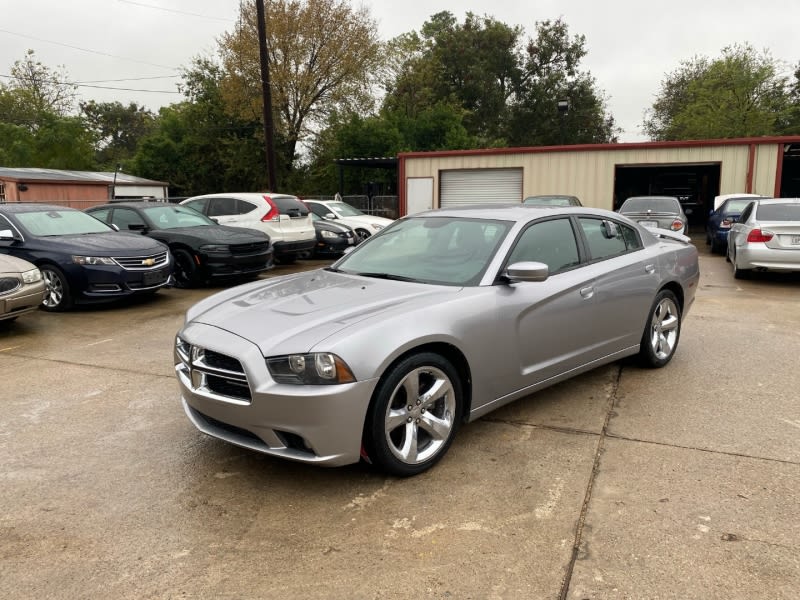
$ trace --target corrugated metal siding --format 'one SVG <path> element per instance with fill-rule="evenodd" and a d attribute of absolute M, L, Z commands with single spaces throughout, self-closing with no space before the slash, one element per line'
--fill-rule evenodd
<path fill-rule="evenodd" d="M 675 148 L 630 148 L 592 151 L 519 153 L 417 157 L 405 158 L 405 177 L 434 177 L 434 206 L 439 206 L 440 172 L 455 169 L 514 168 L 523 169 L 522 196 L 551 193 L 577 195 L 585 205 L 609 209 L 613 208 L 613 198 L 615 167 L 619 165 L 640 165 L 720 164 L 720 194 L 745 191 L 748 169 L 749 145 L 743 145 L 699 146 Z M 777 154 L 777 143 L 757 144 L 753 178 L 753 192 L 771 195 L 774 190 Z"/>
<path fill-rule="evenodd" d="M 450 170 L 440 172 L 441 187 L 440 192 L 440 207 L 447 207 L 472 204 L 522 202 L 522 169 L 472 169 L 470 170 Z"/>

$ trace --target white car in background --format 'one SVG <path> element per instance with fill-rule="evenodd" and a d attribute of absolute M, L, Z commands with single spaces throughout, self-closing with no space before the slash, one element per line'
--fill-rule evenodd
<path fill-rule="evenodd" d="M 275 261 L 286 264 L 313 253 L 316 242 L 316 231 L 307 206 L 293 195 L 270 193 L 218 193 L 192 197 L 180 203 L 188 206 L 224 225 L 260 230 L 268 234 L 271 239 Z"/>
<path fill-rule="evenodd" d="M 393 220 L 377 216 L 369 215 L 342 201 L 335 200 L 331 201 L 306 199 L 302 201 L 317 215 L 325 219 L 345 224 L 352 228 L 355 232 L 359 242 L 364 240 L 379 231 L 393 222 Z"/>

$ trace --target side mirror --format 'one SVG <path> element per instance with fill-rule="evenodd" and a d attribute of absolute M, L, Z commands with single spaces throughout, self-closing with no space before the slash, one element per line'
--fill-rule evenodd
<path fill-rule="evenodd" d="M 113 230 L 119 232 L 120 230 L 118 226 L 115 224 L 111 223 L 109 224 L 108 224 Z"/>
<path fill-rule="evenodd" d="M 616 239 L 619 235 L 619 229 L 616 223 L 610 221 L 604 220 L 603 223 L 603 236 L 607 239 Z"/>
<path fill-rule="evenodd" d="M 508 266 L 503 274 L 511 283 L 522 282 L 544 282 L 549 276 L 549 267 L 544 263 L 529 261 L 524 262 L 518 262 Z"/>
<path fill-rule="evenodd" d="M 329 212 L 324 215 L 324 218 L 328 219 L 333 220 L 337 219 L 337 217 L 334 213 L 330 212 Z"/>
<path fill-rule="evenodd" d="M 136 223 L 134 224 L 129 224 L 128 226 L 128 230 L 133 231 L 138 231 L 142 233 L 145 233 L 147 229 L 146 225 L 141 223 Z"/>
<path fill-rule="evenodd" d="M 15 238 L 14 234 L 11 229 L 7 229 L 5 230 L 0 230 L 0 240 L 14 240 Z"/>

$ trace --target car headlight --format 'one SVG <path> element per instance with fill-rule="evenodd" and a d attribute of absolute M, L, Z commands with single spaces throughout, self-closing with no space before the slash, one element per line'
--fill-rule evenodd
<path fill-rule="evenodd" d="M 334 354 L 328 353 L 312 353 L 310 354 L 296 354 L 265 359 L 267 366 L 274 380 L 278 383 L 301 385 L 326 385 L 350 383 L 357 381 L 350 369 L 343 360 Z"/>
<path fill-rule="evenodd" d="M 326 230 L 321 230 L 321 234 L 323 238 L 337 238 L 338 234 L 334 232 Z"/>
<path fill-rule="evenodd" d="M 384 228 L 384 226 L 379 224 L 371 224 L 371 227 L 376 230 L 380 230 Z"/>
<path fill-rule="evenodd" d="M 42 280 L 42 276 L 41 271 L 37 268 L 22 273 L 22 278 L 24 283 L 28 284 L 37 282 Z"/>
<path fill-rule="evenodd" d="M 229 245 L 210 244 L 200 245 L 199 249 L 204 252 L 209 253 L 229 253 Z"/>
<path fill-rule="evenodd" d="M 83 265 L 115 265 L 116 263 L 112 258 L 106 257 L 78 256 L 74 255 L 71 257 L 74 264 Z"/>

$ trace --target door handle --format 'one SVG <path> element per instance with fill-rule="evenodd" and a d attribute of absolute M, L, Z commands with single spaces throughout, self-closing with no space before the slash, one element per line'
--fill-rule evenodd
<path fill-rule="evenodd" d="M 584 299 L 588 299 L 592 297 L 594 293 L 594 288 L 590 286 L 581 289 L 580 294 Z"/>
<path fill-rule="evenodd" d="M 653 274 L 655 271 L 655 266 L 652 264 L 647 264 L 646 266 L 645 264 L 645 269 L 646 273 L 651 274 Z"/>

